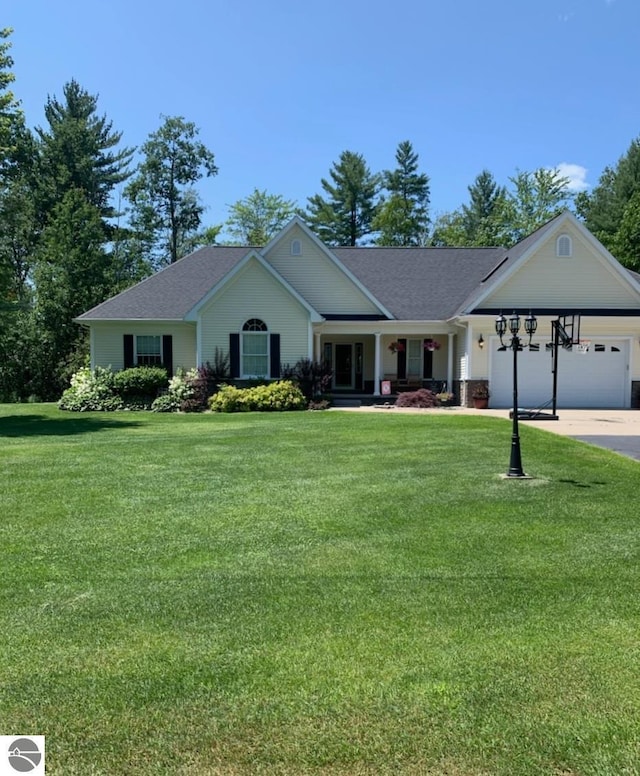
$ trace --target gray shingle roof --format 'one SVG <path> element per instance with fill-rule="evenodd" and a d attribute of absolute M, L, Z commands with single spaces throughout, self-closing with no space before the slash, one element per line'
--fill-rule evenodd
<path fill-rule="evenodd" d="M 79 316 L 77 321 L 137 319 L 160 320 L 180 320 L 247 254 L 250 248 L 221 246 L 202 248 Z"/>
<path fill-rule="evenodd" d="M 380 248 L 357 247 L 332 249 L 336 256 L 380 302 L 399 320 L 443 320 L 451 317 L 487 274 L 498 265 L 505 253 L 504 248 Z M 251 249 L 244 247 L 211 246 L 202 248 L 78 317 L 78 321 L 147 319 L 152 320 L 182 319 Z"/>
<path fill-rule="evenodd" d="M 373 294 L 395 317 L 402 320 L 445 320 L 453 316 L 463 302 L 479 285 L 484 277 L 498 265 L 505 255 L 505 248 L 334 248 L 333 251 L 339 259 Z"/>
<path fill-rule="evenodd" d="M 373 295 L 388 310 L 399 320 L 446 320 L 465 310 L 473 309 L 474 302 L 486 284 L 493 283 L 533 245 L 555 226 L 559 216 L 548 222 L 509 250 L 502 248 L 410 248 L 374 247 L 334 248 L 333 252 L 343 264 Z M 248 254 L 250 247 L 212 246 L 200 249 L 138 284 L 78 317 L 77 321 L 114 320 L 180 320 Z"/>

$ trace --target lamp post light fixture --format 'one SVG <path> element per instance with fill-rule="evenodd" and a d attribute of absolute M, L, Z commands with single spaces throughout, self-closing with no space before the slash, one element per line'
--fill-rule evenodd
<path fill-rule="evenodd" d="M 522 467 L 518 421 L 518 390 L 517 357 L 518 351 L 523 349 L 523 342 L 519 335 L 521 324 L 520 316 L 514 311 L 508 320 L 501 313 L 495 322 L 495 330 L 500 339 L 502 347 L 513 350 L 513 392 L 512 429 L 511 452 L 509 469 L 506 476 L 510 478 L 526 477 Z M 528 337 L 528 343 L 530 346 L 532 337 L 537 328 L 537 318 L 530 312 L 524 322 L 524 330 Z M 507 328 L 512 338 L 506 343 L 503 339 L 507 333 Z"/>

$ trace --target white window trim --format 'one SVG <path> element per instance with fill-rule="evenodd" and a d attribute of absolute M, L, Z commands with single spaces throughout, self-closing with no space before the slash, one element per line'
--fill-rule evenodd
<path fill-rule="evenodd" d="M 143 334 L 139 335 L 134 335 L 134 365 L 139 366 L 138 337 L 152 337 L 159 340 L 159 357 L 160 359 L 159 364 L 162 364 L 163 360 L 162 339 L 162 335 L 148 334 Z M 142 354 L 143 356 L 150 354 Z"/>
<path fill-rule="evenodd" d="M 266 330 L 258 331 L 245 331 L 244 327 L 249 321 L 254 319 L 248 319 L 243 326 L 240 335 L 240 363 L 241 379 L 249 379 L 270 378 L 270 360 L 271 356 L 270 352 L 271 338 L 268 328 L 262 319 L 255 319 L 261 321 L 266 326 Z M 245 355 L 244 350 L 245 336 L 257 336 L 266 337 L 266 370 L 264 374 L 256 374 L 246 373 L 244 369 L 244 361 Z M 246 354 L 249 357 L 259 355 L 254 353 Z M 265 354 L 258 354 L 264 359 Z"/>
<path fill-rule="evenodd" d="M 560 258 L 571 258 L 573 255 L 573 242 L 571 236 L 568 234 L 564 233 L 559 235 L 556 241 L 556 256 Z M 561 253 L 560 248 L 560 243 L 564 240 L 568 241 L 568 253 Z"/>

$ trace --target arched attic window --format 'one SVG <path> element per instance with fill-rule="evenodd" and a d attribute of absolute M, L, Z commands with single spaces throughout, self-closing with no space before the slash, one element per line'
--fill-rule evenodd
<path fill-rule="evenodd" d="M 572 240 L 570 236 L 566 234 L 562 234 L 557 238 L 556 245 L 556 253 L 557 257 L 572 257 Z"/>
<path fill-rule="evenodd" d="M 300 256 L 302 253 L 302 245 L 300 239 L 295 239 L 291 241 L 290 248 L 291 255 L 296 256 Z"/>

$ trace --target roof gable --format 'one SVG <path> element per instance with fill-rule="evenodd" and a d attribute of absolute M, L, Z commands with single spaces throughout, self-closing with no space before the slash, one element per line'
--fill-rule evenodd
<path fill-rule="evenodd" d="M 185 320 L 195 321 L 204 307 L 228 284 L 232 282 L 237 275 L 243 271 L 249 262 L 256 261 L 269 274 L 300 304 L 308 311 L 312 321 L 318 322 L 322 320 L 322 316 L 314 309 L 312 305 L 271 266 L 256 249 L 251 249 L 244 257 L 189 310 L 185 314 Z"/>
<path fill-rule="evenodd" d="M 374 315 L 390 318 L 394 317 L 371 289 L 361 282 L 339 258 L 336 250 L 326 247 L 300 218 L 296 216 L 287 225 L 261 252 L 265 259 L 322 314 L 351 314 Z M 293 241 L 299 242 L 300 253 L 295 255 L 292 250 Z"/>
<path fill-rule="evenodd" d="M 507 252 L 507 260 L 493 275 L 484 281 L 485 285 L 465 304 L 463 312 L 516 308 L 547 309 L 626 309 L 640 304 L 640 288 L 636 281 L 572 214 L 567 211 L 545 225 Z M 557 256 L 556 242 L 559 235 L 569 235 L 573 248 L 571 257 Z"/>

